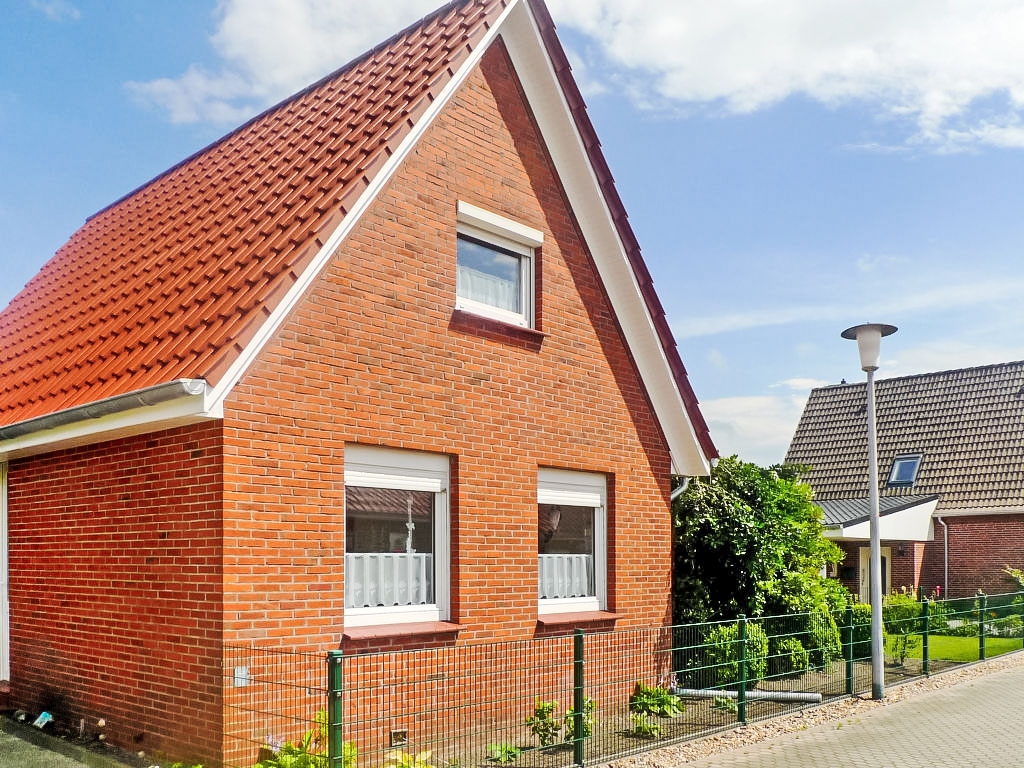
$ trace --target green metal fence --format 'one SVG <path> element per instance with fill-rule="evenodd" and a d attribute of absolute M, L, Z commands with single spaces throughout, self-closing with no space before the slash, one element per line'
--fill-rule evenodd
<path fill-rule="evenodd" d="M 347 768 L 388 764 L 416 768 L 501 764 L 541 768 L 602 762 L 723 730 L 871 689 L 870 608 L 856 605 L 838 613 L 818 612 L 656 628 L 584 633 L 528 640 L 361 654 L 306 654 L 239 648 L 231 649 L 225 673 L 231 679 L 226 718 L 230 742 L 237 745 L 227 764 L 236 768 L 251 768 L 258 757 L 306 749 L 311 768 Z M 886 685 L 1022 648 L 1024 592 L 928 602 L 904 594 L 890 597 L 884 610 Z"/>

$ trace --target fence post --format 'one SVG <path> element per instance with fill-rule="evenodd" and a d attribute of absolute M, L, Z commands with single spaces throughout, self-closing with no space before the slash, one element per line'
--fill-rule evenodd
<path fill-rule="evenodd" d="M 986 660 L 985 619 L 987 608 L 987 596 L 979 589 L 978 596 L 978 607 L 979 643 L 979 660 Z"/>
<path fill-rule="evenodd" d="M 328 768 L 342 768 L 344 749 L 343 740 L 343 652 L 338 650 L 328 651 L 327 660 L 328 698 Z"/>
<path fill-rule="evenodd" d="M 852 696 L 855 692 L 854 685 L 853 638 L 854 634 L 853 619 L 853 611 L 852 606 L 848 603 L 846 607 L 844 633 L 845 637 L 844 642 L 844 654 L 846 662 L 846 694 Z"/>
<path fill-rule="evenodd" d="M 739 671 L 739 688 L 737 694 L 737 718 L 740 723 L 746 724 L 746 694 L 748 670 L 747 669 L 747 622 L 745 614 L 740 614 L 738 621 L 739 631 L 740 658 Z"/>
<path fill-rule="evenodd" d="M 922 671 L 925 676 L 929 676 L 929 644 L 930 622 L 930 602 L 926 597 L 922 602 L 922 618 L 923 622 L 922 633 Z"/>
<path fill-rule="evenodd" d="M 573 694 L 573 763 L 580 767 L 584 766 L 584 728 L 585 718 L 584 705 L 585 701 L 584 692 L 584 631 L 578 628 L 574 631 Z"/>

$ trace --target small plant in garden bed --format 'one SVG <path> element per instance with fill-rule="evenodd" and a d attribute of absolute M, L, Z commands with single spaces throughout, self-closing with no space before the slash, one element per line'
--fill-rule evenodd
<path fill-rule="evenodd" d="M 656 721 L 651 721 L 646 714 L 635 712 L 631 712 L 630 717 L 633 727 L 630 733 L 638 738 L 655 739 L 660 738 L 662 734 L 662 725 Z"/>
<path fill-rule="evenodd" d="M 712 699 L 712 709 L 715 709 L 732 713 L 736 713 L 738 710 L 738 705 L 736 701 L 726 696 L 717 696 Z"/>
<path fill-rule="evenodd" d="M 431 759 L 432 754 L 429 750 L 413 754 L 402 751 L 396 751 L 389 753 L 385 768 L 434 768 Z"/>
<path fill-rule="evenodd" d="M 254 768 L 326 768 L 328 761 L 327 751 L 328 725 L 326 711 L 320 710 L 314 716 L 315 727 L 305 732 L 297 742 L 286 741 L 279 743 L 268 743 L 261 752 L 261 758 Z M 357 750 L 354 742 L 344 742 L 342 755 L 344 768 L 353 768 L 356 762 Z"/>
<path fill-rule="evenodd" d="M 659 685 L 653 686 L 647 686 L 641 681 L 637 681 L 629 701 L 629 708 L 630 712 L 646 715 L 670 718 L 680 715 L 685 711 L 685 707 L 681 702 L 668 688 Z"/>
<path fill-rule="evenodd" d="M 594 713 L 596 709 L 596 704 L 593 699 L 588 697 L 584 699 L 583 709 L 582 738 L 587 738 L 591 736 L 595 722 Z M 570 742 L 576 740 L 575 727 L 575 709 L 570 709 L 564 717 L 565 741 Z"/>
<path fill-rule="evenodd" d="M 538 740 L 542 747 L 552 746 L 558 743 L 562 728 L 562 720 L 555 715 L 558 707 L 557 702 L 551 701 L 545 702 L 538 698 L 535 702 L 534 714 L 527 718 L 526 723 L 529 729 Z"/>
<path fill-rule="evenodd" d="M 509 743 L 489 744 L 488 749 L 489 753 L 488 760 L 501 764 L 505 764 L 514 762 L 521 756 L 522 752 L 520 748 Z"/>

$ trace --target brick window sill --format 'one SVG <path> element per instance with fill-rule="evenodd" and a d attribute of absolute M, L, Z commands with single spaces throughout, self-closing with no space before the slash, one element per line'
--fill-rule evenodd
<path fill-rule="evenodd" d="M 523 344 L 529 347 L 539 347 L 548 334 L 535 328 L 528 328 L 470 312 L 462 309 L 454 309 L 452 314 L 450 323 L 451 327 L 465 333 L 471 333 L 500 341 Z"/>
<path fill-rule="evenodd" d="M 546 627 L 562 627 L 589 624 L 613 622 L 618 619 L 618 614 L 608 611 L 583 611 L 575 612 L 544 614 L 538 616 L 537 623 Z"/>
<path fill-rule="evenodd" d="M 400 637 L 410 637 L 422 635 L 455 635 L 461 630 L 461 626 L 452 622 L 438 621 L 436 622 L 419 622 L 362 626 L 345 629 L 342 636 L 344 640 L 373 640 Z"/>

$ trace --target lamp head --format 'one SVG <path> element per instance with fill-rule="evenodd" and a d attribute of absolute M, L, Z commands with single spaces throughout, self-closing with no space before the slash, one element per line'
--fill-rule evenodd
<path fill-rule="evenodd" d="M 898 330 L 895 326 L 884 324 L 867 323 L 851 327 L 840 333 L 843 338 L 857 341 L 860 357 L 862 370 L 867 372 L 879 369 L 880 343 L 882 337 L 891 335 Z"/>

